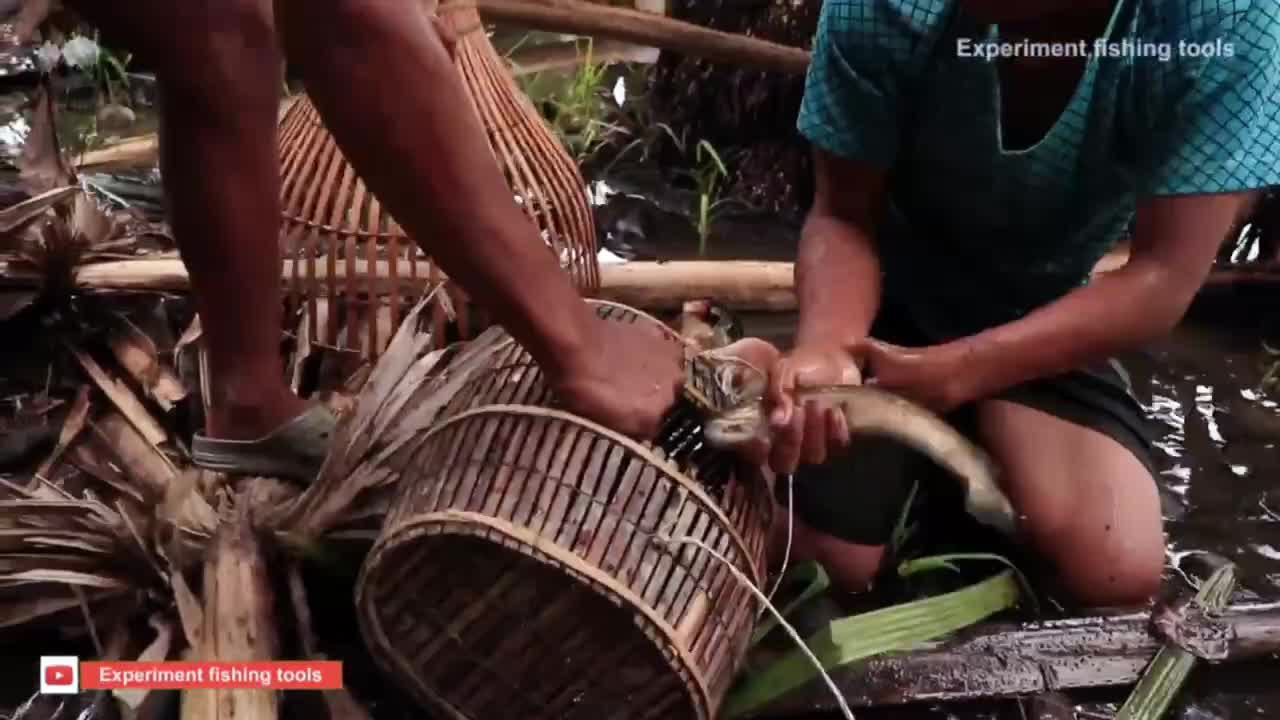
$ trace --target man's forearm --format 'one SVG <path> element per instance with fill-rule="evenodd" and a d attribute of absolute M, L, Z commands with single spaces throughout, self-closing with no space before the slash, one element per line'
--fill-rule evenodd
<path fill-rule="evenodd" d="M 1198 288 L 1183 282 L 1170 282 L 1171 275 L 1150 263 L 1139 262 L 1111 272 L 1018 320 L 950 343 L 950 349 L 963 358 L 963 372 L 958 374 L 962 402 L 988 397 L 1023 382 L 1063 373 L 1138 347 L 1168 332 L 1180 320 Z"/>
<path fill-rule="evenodd" d="M 289 51 L 304 73 L 308 90 L 328 126 L 357 171 L 415 240 L 425 246 L 437 262 L 545 365 L 553 365 L 575 355 L 591 318 L 576 291 L 527 218 L 519 211 L 493 157 L 464 88 L 425 11 L 405 12 L 407 6 L 397 2 L 347 3 L 276 0 L 277 20 Z"/>
<path fill-rule="evenodd" d="M 878 310 L 881 292 L 881 271 L 873 240 L 868 229 L 829 215 L 814 215 L 809 218 L 803 230 L 795 269 L 799 311 L 796 345 L 831 344 L 848 345 L 861 340 L 866 336 Z"/>

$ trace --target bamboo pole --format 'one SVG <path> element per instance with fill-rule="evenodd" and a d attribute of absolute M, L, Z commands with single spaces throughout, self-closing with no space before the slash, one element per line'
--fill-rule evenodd
<path fill-rule="evenodd" d="M 792 262 L 773 261 L 674 261 L 607 264 L 600 266 L 601 288 L 597 296 L 643 309 L 657 311 L 678 310 L 686 300 L 711 297 L 732 310 L 754 312 L 788 312 L 796 310 Z M 106 261 L 82 265 L 76 272 L 76 286 L 93 291 L 189 292 L 190 284 L 185 266 L 176 256 L 151 259 Z M 1252 270 L 1230 269 L 1213 272 L 1206 283 L 1206 288 L 1242 282 L 1280 284 L 1280 266 L 1266 266 Z M 0 288 L 29 289 L 41 286 L 41 277 L 34 270 L 10 265 L 0 258 Z M 389 289 L 392 277 L 388 262 L 357 260 L 351 264 L 362 288 L 371 270 L 381 287 Z M 426 278 L 398 277 L 398 289 L 409 294 L 421 294 L 427 287 Z M 323 290 L 328 278 L 327 267 L 318 263 L 313 287 Z M 293 260 L 284 260 L 281 273 L 282 287 L 293 278 Z M 339 285 L 349 276 L 348 264 L 338 264 L 333 271 Z M 1095 276 L 1118 268 L 1101 267 Z M 306 267 L 300 269 L 300 276 L 306 277 Z"/>
<path fill-rule="evenodd" d="M 110 173 L 150 166 L 157 162 L 159 150 L 158 136 L 155 132 L 125 139 L 102 148 L 86 152 L 75 158 L 73 164 L 78 172 L 87 173 Z"/>
<path fill-rule="evenodd" d="M 807 50 L 742 35 L 715 30 L 650 12 L 573 0 L 463 0 L 443 7 L 441 11 L 474 7 L 487 19 L 507 22 L 531 29 L 591 36 L 749 67 L 795 74 L 807 72 L 810 56 Z M 112 172 L 154 164 L 158 155 L 158 135 L 152 133 L 127 139 L 107 147 L 83 153 L 75 161 L 76 168 L 83 172 Z M 617 54 L 629 56 L 635 49 L 625 51 L 618 45 Z M 281 114 L 295 98 L 282 101 Z M 522 74 L 518 63 L 514 72 Z"/>
<path fill-rule="evenodd" d="M 794 309 L 791 263 L 746 261 L 688 261 L 663 263 L 637 262 L 601 266 L 601 297 L 648 309 L 660 310 L 679 309 L 685 300 L 701 297 L 713 297 L 730 308 L 759 311 L 786 311 Z M 153 259 L 109 261 L 82 265 L 76 272 L 76 285 L 85 290 L 187 292 L 191 288 L 184 264 L 177 258 Z M 0 287 L 31 288 L 41 284 L 38 273 L 0 261 Z M 358 260 L 353 264 L 356 278 L 364 279 L 373 270 L 381 287 L 388 287 L 392 278 L 388 262 L 378 261 L 371 266 L 367 261 Z M 398 286 L 403 293 L 419 294 L 426 289 L 426 278 L 399 277 Z M 328 279 L 327 268 L 318 265 L 316 281 L 311 285 L 322 290 Z M 293 278 L 293 260 L 285 260 L 281 272 L 282 285 Z M 349 276 L 346 263 L 335 266 L 334 275 L 340 285 Z"/>
<path fill-rule="evenodd" d="M 793 74 L 805 74 L 809 63 L 809 54 L 806 50 L 733 33 L 727 33 L 643 11 L 574 0 L 475 0 L 474 5 L 485 20 L 504 22 L 536 30 L 569 33 L 622 40 L 719 62 Z M 466 7 L 471 3 L 465 2 L 442 6 L 441 12 L 446 12 L 452 7 Z"/>

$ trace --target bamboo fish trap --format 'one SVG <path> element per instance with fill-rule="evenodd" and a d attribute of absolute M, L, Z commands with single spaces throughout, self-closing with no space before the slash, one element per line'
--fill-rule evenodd
<path fill-rule="evenodd" d="M 703 411 L 719 402 L 709 368 L 692 362 L 686 396 L 668 418 L 657 444 L 639 444 L 583 419 L 551 408 L 548 390 L 530 356 L 513 341 L 451 401 L 435 423 L 397 457 L 398 490 L 380 536 L 366 562 L 357 587 L 357 606 L 364 635 L 377 661 L 424 704 L 453 718 L 646 719 L 713 719 L 745 654 L 759 608 L 757 601 L 723 564 L 694 545 L 670 541 L 690 537 L 712 548 L 759 586 L 765 573 L 765 541 L 772 505 L 765 483 L 741 479 L 731 458 L 701 443 Z M 620 322 L 662 323 L 626 306 L 596 302 L 601 315 Z"/>
<path fill-rule="evenodd" d="M 439 278 L 439 271 L 372 194 L 345 159 L 308 97 L 302 96 L 283 114 L 280 126 L 283 220 L 281 240 L 284 256 L 294 261 L 288 296 L 293 307 L 304 312 L 307 336 L 314 342 L 376 358 L 417 298 L 406 294 L 398 279 Z M 582 293 L 592 296 L 599 287 L 596 236 L 584 181 L 574 161 L 519 87 L 489 40 L 474 5 L 458 0 L 445 0 L 438 15 L 458 36 L 454 62 L 513 196 Z M 467 335 L 466 300 L 457 287 L 451 287 L 452 305 L 462 315 L 458 323 Z M 379 264 L 387 268 L 384 281 L 375 270 Z"/>

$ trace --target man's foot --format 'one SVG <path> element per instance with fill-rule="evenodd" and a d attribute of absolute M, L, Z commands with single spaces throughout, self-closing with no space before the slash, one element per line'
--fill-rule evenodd
<path fill-rule="evenodd" d="M 299 397 L 283 384 L 245 378 L 237 376 L 223 377 L 214 376 L 222 383 L 222 389 L 228 387 L 247 388 L 234 393 L 216 392 L 219 386 L 214 386 L 215 391 L 205 421 L 205 435 L 212 438 L 236 440 L 252 440 L 264 437 L 307 411 L 311 404 Z"/>
<path fill-rule="evenodd" d="M 252 439 L 235 439 L 195 434 L 192 447 L 193 463 L 200 468 L 231 474 L 276 477 L 307 483 L 312 482 L 318 474 L 327 456 L 331 440 L 337 425 L 337 418 L 323 405 L 313 404 L 272 431 Z"/>

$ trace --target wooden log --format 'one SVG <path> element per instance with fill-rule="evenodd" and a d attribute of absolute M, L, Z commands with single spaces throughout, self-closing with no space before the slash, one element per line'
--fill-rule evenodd
<path fill-rule="evenodd" d="M 790 312 L 795 310 L 793 263 L 776 261 L 674 261 L 670 262 L 633 262 L 601 265 L 599 297 L 654 311 L 678 310 L 688 299 L 711 298 L 738 312 Z M 185 267 L 176 256 L 150 259 L 96 262 L 79 266 L 75 275 L 77 286 L 86 290 L 115 291 L 188 292 L 191 284 Z M 1280 267 L 1220 270 L 1210 275 L 1205 287 L 1220 287 L 1245 275 L 1258 283 L 1265 281 L 1280 284 Z M 335 277 L 341 282 L 352 268 L 359 279 L 375 273 L 380 287 L 389 288 L 391 276 L 388 262 L 359 260 L 335 266 Z M 28 289 L 41 286 L 39 274 L 0 259 L 0 289 Z M 404 293 L 419 294 L 426 289 L 426 278 L 398 277 L 398 287 Z M 315 287 L 323 291 L 329 269 L 317 262 Z M 285 260 L 282 269 L 282 286 L 293 277 L 293 261 Z M 1102 273 L 1116 269 L 1111 262 L 1101 268 Z"/>
<path fill-rule="evenodd" d="M 989 624 L 976 626 L 950 639 L 909 653 L 881 657 L 834 671 L 832 675 L 851 706 L 891 705 L 912 702 L 947 702 L 1022 695 L 1077 688 L 1124 686 L 1135 682 L 1163 644 L 1149 630 L 1148 612 L 1116 616 L 1092 617 L 1023 624 Z M 1218 620 L 1226 635 L 1229 661 L 1268 657 L 1280 651 L 1280 603 L 1229 607 Z M 818 680 L 771 705 L 754 717 L 782 717 L 836 709 L 828 688 Z"/>
<path fill-rule="evenodd" d="M 787 312 L 795 309 L 793 264 L 788 262 L 741 261 L 677 261 L 668 263 L 636 262 L 601 265 L 601 296 L 608 299 L 648 310 L 678 310 L 688 299 L 713 298 L 727 307 L 738 310 Z"/>
<path fill-rule="evenodd" d="M 734 310 L 786 312 L 795 308 L 792 287 L 793 263 L 745 261 L 682 261 L 668 263 L 638 262 L 601 266 L 601 297 L 650 310 L 676 310 L 689 298 L 712 297 Z M 75 273 L 77 286 L 87 290 L 186 292 L 190 287 L 188 273 L 177 257 L 99 262 L 82 265 Z M 364 278 L 372 270 L 383 287 L 389 286 L 391 275 L 388 263 L 380 260 L 371 266 L 365 259 L 335 266 L 335 275 L 340 282 L 348 276 L 348 264 L 353 266 L 357 277 Z M 0 259 L 0 287 L 15 288 L 39 287 L 39 275 L 21 266 L 10 266 Z M 399 277 L 399 287 L 404 292 L 418 294 L 426 288 L 426 278 Z M 323 289 L 329 270 L 322 264 L 317 264 L 317 287 Z M 293 261 L 285 260 L 282 270 L 282 284 L 293 277 Z"/>
<path fill-rule="evenodd" d="M 198 645 L 194 650 L 194 659 L 202 661 L 237 662 L 269 661 L 278 659 L 279 640 L 275 623 L 274 600 L 265 560 L 249 516 L 250 504 L 242 498 L 231 518 L 224 519 L 215 537 L 205 566 L 203 587 L 204 607 Z M 181 720 L 273 720 L 279 716 L 279 693 L 274 687 L 242 689 L 204 689 L 183 691 Z"/>
<path fill-rule="evenodd" d="M 697 25 L 634 9 L 602 5 L 578 0 L 475 0 L 474 5 L 486 20 L 509 23 L 530 29 L 611 38 L 741 66 L 798 74 L 806 73 L 811 55 L 805 50 L 742 35 L 713 30 Z M 441 12 L 470 3 L 443 6 Z"/>
<path fill-rule="evenodd" d="M 155 132 L 125 139 L 102 148 L 85 152 L 74 159 L 75 170 L 82 173 L 111 173 L 151 166 L 157 162 L 159 149 L 158 136 Z"/>

